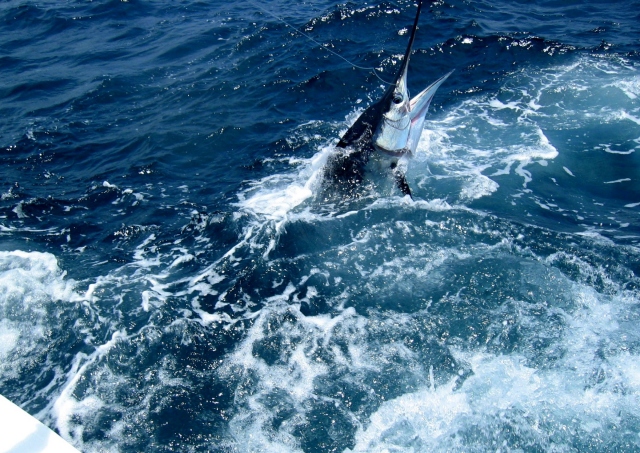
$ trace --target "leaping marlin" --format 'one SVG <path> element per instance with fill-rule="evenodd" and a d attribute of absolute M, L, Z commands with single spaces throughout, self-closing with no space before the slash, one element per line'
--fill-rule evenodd
<path fill-rule="evenodd" d="M 421 134 L 427 110 L 435 93 L 451 72 L 443 76 L 410 100 L 407 84 L 407 71 L 422 6 L 422 0 L 418 0 L 418 7 L 407 49 L 394 84 L 390 85 L 380 100 L 367 108 L 341 138 L 336 147 L 345 149 L 330 157 L 325 174 L 328 178 L 344 182 L 351 186 L 361 183 L 364 178 L 365 169 L 372 155 L 380 159 L 392 172 L 398 187 L 404 194 L 412 196 L 403 171 L 398 165 L 399 158 L 410 157 L 415 153 Z"/>

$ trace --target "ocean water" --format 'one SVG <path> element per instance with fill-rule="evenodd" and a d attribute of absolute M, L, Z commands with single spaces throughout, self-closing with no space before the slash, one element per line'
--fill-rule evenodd
<path fill-rule="evenodd" d="M 406 173 L 415 199 L 369 189 L 359 198 L 324 197 L 323 166 L 341 134 L 385 87 L 373 72 L 355 68 L 323 47 L 390 80 L 404 52 L 416 6 L 412 1 L 294 1 L 6 0 L 0 4 L 0 158 L 0 392 L 86 452 L 640 452 L 640 1 L 437 1 L 424 8 L 409 70 L 409 88 L 415 93 L 454 68 L 433 101 L 417 153 Z"/>

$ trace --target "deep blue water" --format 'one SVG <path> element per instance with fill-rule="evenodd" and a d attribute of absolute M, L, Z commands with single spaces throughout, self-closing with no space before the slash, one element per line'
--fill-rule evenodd
<path fill-rule="evenodd" d="M 409 86 L 415 93 L 450 70 L 456 70 L 435 96 L 418 151 L 406 172 L 415 200 L 370 189 L 361 199 L 324 198 L 322 168 L 339 137 L 384 87 L 371 71 L 355 69 L 272 16 L 278 16 L 341 55 L 390 79 L 403 53 L 415 10 L 413 2 L 260 2 L 267 14 L 251 1 L 5 1 L 0 4 L 0 144 L 0 391 L 84 452 L 483 452 L 487 451 L 628 452 L 640 450 L 640 1 L 437 1 L 424 10 L 410 65 Z"/>

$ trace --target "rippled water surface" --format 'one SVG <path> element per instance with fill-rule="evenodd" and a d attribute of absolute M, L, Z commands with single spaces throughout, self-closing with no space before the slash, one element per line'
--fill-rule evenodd
<path fill-rule="evenodd" d="M 338 138 L 385 86 L 371 70 L 360 70 L 322 48 L 328 48 L 361 67 L 375 67 L 379 76 L 390 81 L 403 55 L 415 12 L 414 2 L 166 1 L 6 1 L 0 5 L 0 160 L 0 393 L 38 418 L 83 452 L 483 452 L 487 451 L 640 452 L 640 2 L 440 1 L 425 5 L 409 69 L 409 89 L 416 93 L 450 70 L 456 69 L 433 100 L 417 152 L 406 172 L 415 199 L 365 186 L 360 198 L 329 196 L 322 169 Z"/>

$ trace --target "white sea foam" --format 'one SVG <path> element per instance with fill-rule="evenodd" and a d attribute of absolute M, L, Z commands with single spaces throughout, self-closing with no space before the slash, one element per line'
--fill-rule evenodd
<path fill-rule="evenodd" d="M 78 400 L 73 394 L 78 384 L 84 377 L 92 365 L 105 356 L 116 343 L 127 336 L 122 332 L 117 330 L 113 335 L 111 339 L 104 344 L 99 346 L 89 355 L 82 353 L 75 356 L 71 368 L 66 377 L 66 383 L 59 395 L 51 405 L 57 429 L 65 440 L 72 440 L 77 443 L 81 442 L 84 426 L 75 422 L 74 418 L 80 417 L 81 419 L 94 414 L 103 407 L 104 402 L 94 395 L 90 395 Z"/>
<path fill-rule="evenodd" d="M 517 354 L 497 355 L 479 351 L 456 351 L 459 362 L 470 364 L 473 374 L 459 386 L 457 377 L 434 389 L 427 387 L 383 403 L 356 434 L 356 446 L 351 451 L 461 451 L 496 442 L 510 450 L 526 444 L 547 450 L 553 444 L 557 448 L 570 447 L 572 436 L 588 436 L 593 432 L 606 438 L 607 426 L 620 423 L 620 418 L 634 413 L 640 399 L 638 355 L 622 350 L 603 359 L 595 359 L 603 341 L 614 341 L 621 334 L 619 324 L 629 304 L 637 304 L 637 300 L 605 300 L 589 287 L 576 285 L 572 295 L 581 304 L 574 313 L 565 313 L 567 324 L 560 346 L 566 350 L 563 359 L 551 368 L 530 367 L 527 359 Z M 548 437 L 554 426 L 567 428 L 571 434 Z M 605 370 L 599 383 L 594 384 L 589 380 L 598 369 Z M 512 431 L 519 433 L 515 440 L 507 434 Z"/>
<path fill-rule="evenodd" d="M 262 309 L 244 340 L 225 363 L 223 374 L 253 376 L 257 378 L 251 392 L 237 396 L 238 408 L 242 408 L 230 422 L 229 427 L 237 445 L 242 449 L 268 451 L 301 451 L 295 433 L 296 428 L 304 424 L 309 408 L 309 401 L 326 399 L 317 393 L 316 380 L 330 373 L 330 366 L 316 355 L 328 351 L 338 362 L 361 363 L 358 334 L 349 342 L 348 356 L 335 349 L 334 335 L 344 340 L 345 329 L 353 333 L 361 332 L 364 326 L 364 318 L 358 316 L 353 308 L 344 309 L 335 315 L 304 316 L 299 310 L 299 303 L 311 301 L 318 294 L 315 288 L 308 287 L 305 298 L 299 299 L 297 286 L 289 282 L 281 293 L 270 298 L 267 305 Z M 254 349 L 258 344 L 278 341 L 280 357 L 273 363 L 267 363 Z M 279 411 L 272 406 L 276 400 L 279 406 L 290 407 L 292 416 L 281 422 L 277 430 L 270 428 Z M 274 331 L 272 324 L 288 316 L 292 317 Z M 304 284 L 311 275 L 318 274 L 317 269 L 308 276 L 303 278 L 300 284 Z"/>
<path fill-rule="evenodd" d="M 633 100 L 636 100 L 640 95 L 640 81 L 637 75 L 635 73 L 634 76 L 630 78 L 617 81 L 612 83 L 612 85 L 618 88 L 628 97 Z"/>
<path fill-rule="evenodd" d="M 631 178 L 623 178 L 619 179 L 611 181 L 605 181 L 604 184 L 615 184 L 624 182 L 628 182 L 631 181 Z"/>
<path fill-rule="evenodd" d="M 245 242 L 249 244 L 254 248 L 259 249 L 263 246 L 255 242 L 253 235 L 268 230 L 273 230 L 273 236 L 263 252 L 263 256 L 267 257 L 274 248 L 280 234 L 293 211 L 307 200 L 313 197 L 322 180 L 322 170 L 332 149 L 330 146 L 324 146 L 309 159 L 290 159 L 289 163 L 293 166 L 291 173 L 276 174 L 251 183 L 249 188 L 239 194 L 239 200 L 236 204 L 241 211 L 254 219 L 246 229 Z"/>
<path fill-rule="evenodd" d="M 3 379 L 18 378 L 23 369 L 32 365 L 33 360 L 41 360 L 49 347 L 51 332 L 59 322 L 59 317 L 64 310 L 64 304 L 80 303 L 83 299 L 75 290 L 75 282 L 66 278 L 64 273 L 58 266 L 56 257 L 48 253 L 14 251 L 0 253 L 0 325 L 0 373 Z"/>
<path fill-rule="evenodd" d="M 603 338 L 614 339 L 618 334 L 618 323 L 629 304 L 636 304 L 637 300 L 608 301 L 587 286 L 568 284 L 578 305 L 575 311 L 564 314 L 568 322 L 559 346 L 568 350 L 560 364 L 550 369 L 531 366 L 526 358 L 516 353 L 499 355 L 478 351 L 456 351 L 459 362 L 469 364 L 473 374 L 459 386 L 457 377 L 444 384 L 435 386 L 433 376 L 425 387 L 383 403 L 357 430 L 355 451 L 444 451 L 469 447 L 459 435 L 480 427 L 479 445 L 489 445 L 494 439 L 507 443 L 509 431 L 520 431 L 527 441 L 544 449 L 549 446 L 545 429 L 541 431 L 537 424 L 541 418 L 560 427 L 568 424 L 572 430 L 602 431 L 607 423 L 616 422 L 618 412 L 632 413 L 638 399 L 638 358 L 627 351 L 608 359 L 613 372 L 609 381 L 597 391 L 585 386 L 594 364 L 593 358 Z M 365 341 L 365 325 L 373 320 L 358 316 L 351 308 L 338 316 L 305 317 L 287 303 L 296 293 L 296 285 L 288 283 L 280 294 L 270 299 L 271 304 L 262 310 L 250 333 L 227 364 L 230 373 L 242 372 L 257 379 L 252 391 L 238 399 L 241 409 L 231 422 L 231 430 L 239 446 L 274 451 L 300 451 L 292 430 L 306 422 L 310 401 L 323 400 L 313 383 L 330 372 L 322 363 L 314 363 L 314 351 L 323 348 L 331 353 L 334 364 L 348 367 L 351 373 L 378 369 L 381 358 L 375 356 L 373 344 Z M 254 346 L 263 341 L 268 333 L 280 336 L 279 345 L 291 344 L 291 355 L 282 355 L 283 362 L 269 365 L 255 354 Z M 295 414 L 274 431 L 272 423 L 276 414 L 267 401 L 271 392 L 277 392 L 280 402 L 291 398 L 291 406 Z M 346 351 L 334 344 L 334 337 L 346 339 L 337 332 L 350 325 L 349 344 Z M 269 331 L 269 323 L 282 318 L 286 313 L 293 314 L 296 322 Z M 408 316 L 395 313 L 393 325 L 406 324 Z M 406 361 L 413 354 L 409 351 L 395 348 Z M 370 273 L 368 279 L 381 275 L 387 271 L 381 268 Z M 622 394 L 614 390 L 622 385 L 632 393 Z M 408 263 L 398 262 L 396 267 L 406 269 Z M 579 265 L 589 272 L 589 266 L 584 262 Z"/>
<path fill-rule="evenodd" d="M 15 349 L 18 344 L 18 341 L 20 337 L 20 329 L 15 323 L 5 318 L 5 319 L 0 320 L 0 366 L 5 374 L 10 371 L 6 369 L 10 363 L 10 353 Z"/>
<path fill-rule="evenodd" d="M 217 364 L 216 377 L 233 384 L 233 404 L 227 429 L 229 449 L 248 451 L 302 451 L 300 432 L 319 429 L 318 407 L 326 408 L 335 423 L 334 434 L 355 433 L 354 451 L 453 451 L 552 447 L 549 433 L 568 430 L 579 434 L 602 433 L 638 406 L 639 379 L 638 356 L 618 338 L 634 335 L 625 314 L 638 303 L 636 295 L 607 280 L 607 296 L 588 285 L 607 276 L 585 261 L 560 256 L 536 257 L 525 234 L 492 226 L 491 221 L 464 204 L 495 194 L 502 187 L 494 179 L 512 176 L 526 188 L 541 167 L 547 170 L 564 150 L 544 133 L 555 120 L 552 110 L 561 99 L 546 96 L 564 84 L 563 73 L 585 69 L 578 62 L 559 75 L 543 74 L 543 84 L 530 86 L 515 99 L 506 87 L 502 97 L 482 96 L 452 106 L 443 118 L 431 118 L 408 173 L 427 188 L 432 179 L 451 183 L 451 192 L 413 201 L 398 196 L 373 198 L 346 212 L 319 215 L 306 204 L 312 198 L 331 148 L 323 142 L 311 157 L 288 160 L 285 171 L 251 182 L 239 195 L 233 220 L 243 228 L 236 244 L 199 269 L 200 251 L 177 244 L 167 252 L 158 246 L 158 235 L 149 231 L 134 252 L 132 262 L 95 280 L 83 297 L 91 304 L 122 308 L 125 295 L 136 294 L 132 316 L 148 316 L 148 324 L 134 335 L 115 322 L 105 340 L 91 339 L 94 351 L 77 355 L 64 378 L 63 390 L 51 410 L 61 434 L 80 443 L 88 427 L 100 422 L 94 414 L 116 408 L 126 415 L 107 432 L 114 438 L 87 445 L 87 450 L 117 450 L 117 440 L 129 434 L 127 424 L 146 420 L 155 407 L 148 401 L 172 386 L 189 386 L 168 372 L 164 363 L 149 366 L 149 378 L 157 372 L 158 380 L 141 387 L 150 394 L 133 408 L 120 407 L 110 388 L 126 378 L 111 370 L 106 359 L 119 344 L 159 335 L 150 317 L 172 297 L 184 301 L 183 319 L 171 320 L 172 326 L 198 325 L 206 335 L 237 327 L 243 338 Z M 469 288 L 462 287 L 440 295 L 442 282 L 455 277 L 468 286 L 486 277 L 473 266 L 486 260 L 503 261 L 501 250 L 516 268 L 529 259 L 548 272 L 541 283 L 524 273 L 506 285 L 523 285 L 522 296 L 542 299 L 533 307 L 510 296 L 490 319 L 486 344 L 476 344 L 459 332 L 439 329 L 446 321 L 429 307 L 439 301 L 456 314 Z M 268 261 L 270 253 L 290 220 L 311 224 L 328 221 L 339 222 L 349 232 L 318 253 Z M 249 288 L 239 297 L 228 288 L 243 285 L 223 272 L 226 266 L 242 269 L 245 251 L 257 262 L 260 255 L 273 266 L 309 266 L 309 271 L 298 277 L 291 268 L 261 288 Z M 548 367 L 532 359 L 532 342 L 514 340 L 515 351 L 491 349 L 513 320 L 522 330 L 516 334 L 534 334 L 551 343 L 550 350 L 567 352 Z M 1 359 L 11 356 L 20 345 L 20 330 L 11 320 L 0 323 Z M 560 211 L 558 204 L 519 188 L 514 200 L 530 197 L 543 209 Z M 471 321 L 488 307 L 476 307 L 454 326 L 461 331 L 483 329 Z M 614 245 L 598 231 L 589 229 L 578 238 L 603 247 Z M 545 287 L 568 298 L 567 306 L 546 306 Z M 376 307 L 382 301 L 398 302 L 399 294 L 408 294 L 412 307 Z M 474 289 L 488 292 L 487 306 L 497 293 L 492 282 Z M 460 367 L 449 373 L 433 369 L 438 360 Z M 326 303 L 321 314 L 305 316 L 303 308 Z M 509 444 L 508 433 L 518 433 L 531 443 Z M 175 281 L 172 274 L 193 265 L 196 271 Z M 579 277 L 567 277 L 556 269 L 577 268 Z M 584 93 L 587 83 L 570 87 L 573 93 Z M 473 218 L 468 225 L 456 218 L 460 212 Z M 54 265 L 55 281 L 69 284 Z M 381 219 L 369 222 L 361 219 L 363 213 Z M 198 241 L 207 235 L 205 226 L 200 227 Z M 561 436 L 557 448 L 570 447 Z M 248 310 L 239 305 L 256 303 L 258 307 Z M 395 218 L 413 212 L 412 220 Z M 65 300 L 80 298 L 71 291 Z M 379 385 L 390 374 L 393 382 Z M 87 379 L 89 390 L 79 390 Z M 136 197 L 125 189 L 123 196 Z"/>
<path fill-rule="evenodd" d="M 490 195 L 499 189 L 499 184 L 487 177 L 481 174 L 479 175 L 464 185 L 461 191 L 461 198 L 464 199 L 471 200 L 481 198 Z"/>
<path fill-rule="evenodd" d="M 14 319 L 21 321 L 30 321 L 35 314 L 40 319 L 45 313 L 47 305 L 52 304 L 58 301 L 77 301 L 81 299 L 74 291 L 74 281 L 64 279 L 66 274 L 59 269 L 55 256 L 48 253 L 13 251 L 11 252 L 0 252 L 0 307 L 7 312 L 24 313 Z"/>

